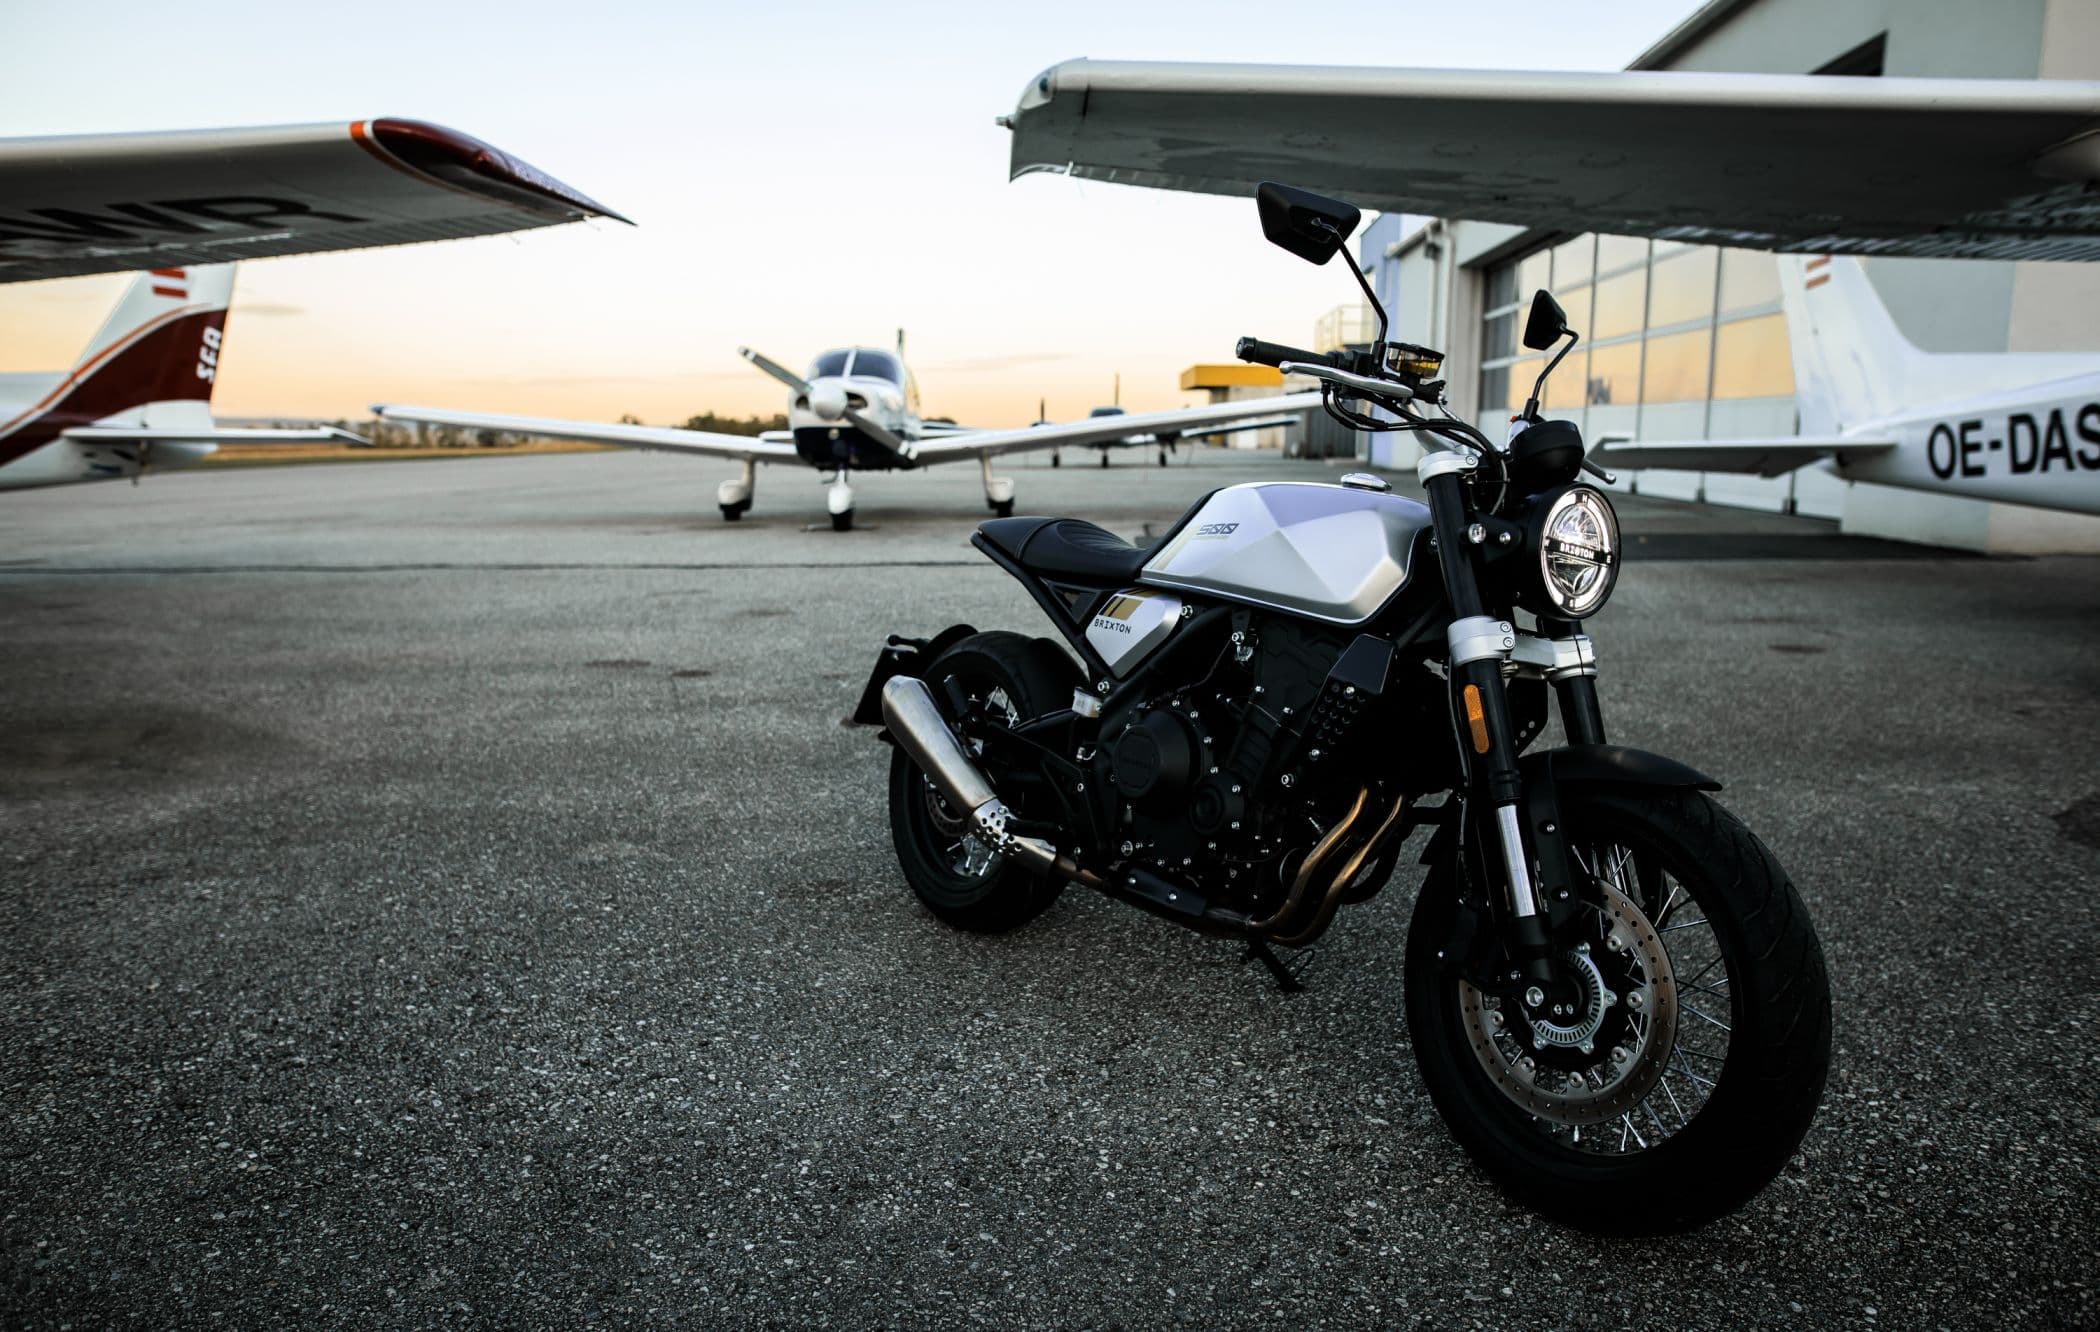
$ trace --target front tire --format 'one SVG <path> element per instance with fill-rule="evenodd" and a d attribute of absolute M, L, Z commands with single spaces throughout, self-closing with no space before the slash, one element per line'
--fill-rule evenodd
<path fill-rule="evenodd" d="M 1514 1002 L 1477 987 L 1441 956 L 1452 943 L 1457 896 L 1445 870 L 1431 875 L 1417 903 L 1407 945 L 1405 986 L 1410 1033 L 1425 1086 L 1454 1136 L 1499 1185 L 1527 1206 L 1583 1231 L 1622 1235 L 1680 1233 L 1732 1212 L 1782 1171 L 1810 1127 L 1828 1071 L 1833 1013 L 1824 959 L 1805 907 L 1773 855 L 1733 815 L 1699 792 L 1598 786 L 1564 789 L 1561 802 L 1589 913 L 1564 957 L 1597 980 L 1595 1001 L 1565 1028 L 1530 1020 Z"/>
<path fill-rule="evenodd" d="M 926 909 L 951 926 L 978 933 L 999 933 L 1019 927 L 1046 910 L 1060 894 L 1064 880 L 1033 872 L 998 855 L 971 835 L 964 812 L 954 810 L 900 745 L 893 754 L 889 787 L 889 809 L 893 842 L 905 879 Z M 975 634 L 954 644 L 929 667 L 924 678 L 937 700 L 947 698 L 946 682 L 953 680 L 966 698 L 987 703 L 1014 724 L 1069 706 L 1079 675 L 1068 654 L 1048 640 L 1002 631 Z M 1034 806 L 1027 785 L 1014 781 L 992 764 L 985 765 L 1002 799 L 1022 817 L 1052 818 L 1055 811 Z"/>
<path fill-rule="evenodd" d="M 831 527 L 834 532 L 846 532 L 852 530 L 854 513 L 851 509 L 842 512 L 830 514 Z"/>

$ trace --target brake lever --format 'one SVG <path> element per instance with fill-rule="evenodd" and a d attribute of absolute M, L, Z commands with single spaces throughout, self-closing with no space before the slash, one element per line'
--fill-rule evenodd
<path fill-rule="evenodd" d="M 1354 388 L 1370 396 L 1391 398 L 1398 401 L 1410 401 L 1417 395 L 1408 386 L 1392 381 L 1359 375 L 1329 366 L 1302 362 L 1284 361 L 1277 367 L 1284 375 L 1299 374 Z"/>
<path fill-rule="evenodd" d="M 1580 463 L 1582 470 L 1588 472 L 1607 484 L 1615 484 L 1617 479 L 1613 473 L 1606 471 L 1586 458 Z"/>

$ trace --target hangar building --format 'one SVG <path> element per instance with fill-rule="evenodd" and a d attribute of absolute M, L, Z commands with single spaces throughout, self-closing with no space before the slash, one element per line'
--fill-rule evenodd
<path fill-rule="evenodd" d="M 1774 258 L 1767 253 L 1472 222 L 1387 216 L 1365 229 L 1359 260 L 1392 310 L 1395 335 L 1446 349 L 1452 407 L 1465 416 L 1497 419 L 1523 402 L 1539 362 L 1517 344 L 1524 303 L 1539 286 L 1552 290 L 1586 338 L 1555 374 L 1546 408 L 1580 423 L 1590 438 L 1609 431 L 1653 438 L 1724 438 L 1794 431 L 1793 377 Z M 2100 79 L 2100 4 L 2090 0 L 1711 0 L 1632 63 L 1634 69 L 1948 77 Z M 2100 264 L 1871 258 L 1865 269 L 1905 336 L 1926 351 L 2100 351 Z M 1620 477 L 1621 486 L 1641 493 L 1837 518 L 1848 532 L 2005 553 L 2100 551 L 2100 519 L 1844 481 L 1807 467 L 1776 479 L 1653 469 Z M 1368 440 L 1373 462 L 1408 467 L 1416 454 L 1406 436 L 1379 435 Z"/>

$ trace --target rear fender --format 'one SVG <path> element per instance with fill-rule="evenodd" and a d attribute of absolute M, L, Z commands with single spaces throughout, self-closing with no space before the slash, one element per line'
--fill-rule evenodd
<path fill-rule="evenodd" d="M 890 635 L 882 649 L 858 704 L 850 719 L 855 724 L 883 727 L 877 738 L 887 743 L 893 741 L 886 728 L 881 708 L 882 688 L 890 679 L 902 675 L 921 679 L 932 662 L 956 643 L 976 633 L 974 627 L 967 624 L 956 624 L 927 640 Z"/>

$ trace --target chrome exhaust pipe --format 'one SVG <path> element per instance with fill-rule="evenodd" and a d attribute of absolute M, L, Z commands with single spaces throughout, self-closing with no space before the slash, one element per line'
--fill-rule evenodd
<path fill-rule="evenodd" d="M 1084 883 L 1095 879 L 1040 839 L 1018 836 L 1008 829 L 1013 813 L 997 796 L 987 776 L 960 742 L 936 706 L 928 686 L 914 676 L 898 675 L 885 682 L 880 696 L 884 723 L 901 748 L 909 755 L 952 806 L 965 812 L 976 834 L 1001 854 L 1013 855 L 1035 871 L 1055 873 Z"/>

